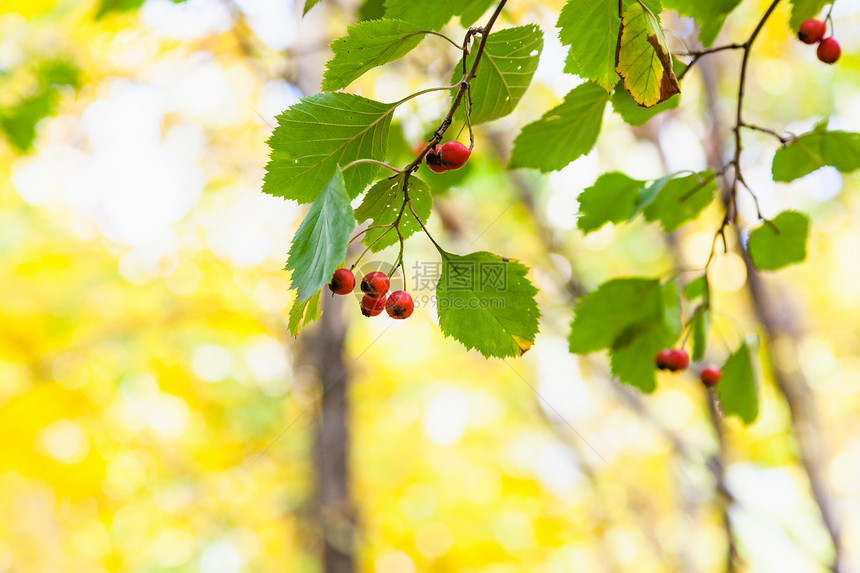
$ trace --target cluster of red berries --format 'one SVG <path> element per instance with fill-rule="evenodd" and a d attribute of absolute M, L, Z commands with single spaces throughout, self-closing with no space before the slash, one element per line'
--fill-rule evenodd
<path fill-rule="evenodd" d="M 364 276 L 361 282 L 360 288 L 364 295 L 360 303 L 361 313 L 368 318 L 379 315 L 384 309 L 391 318 L 398 319 L 406 319 L 413 313 L 414 305 L 411 295 L 403 290 L 394 291 L 386 298 L 390 285 L 389 277 L 383 272 L 375 271 Z M 340 295 L 346 295 L 352 293 L 355 287 L 356 281 L 354 274 L 348 269 L 341 268 L 334 271 L 329 287 L 332 293 Z"/>
<path fill-rule="evenodd" d="M 673 372 L 685 370 L 689 365 L 689 355 L 682 349 L 663 349 L 656 355 L 655 362 L 658 369 Z M 719 368 L 712 366 L 708 366 L 701 371 L 700 376 L 701 381 L 708 387 L 713 387 L 721 380 L 722 374 Z"/>
<path fill-rule="evenodd" d="M 455 170 L 461 168 L 468 160 L 472 151 L 460 142 L 454 141 L 448 141 L 439 148 L 433 148 L 426 154 L 425 159 L 427 164 L 434 173 L 441 173 L 450 170 Z"/>
<path fill-rule="evenodd" d="M 817 54 L 818 59 L 823 62 L 829 64 L 835 63 L 839 58 L 841 54 L 841 49 L 839 44 L 833 36 L 824 39 L 827 29 L 826 23 L 816 19 L 811 19 L 803 22 L 800 27 L 798 33 L 798 38 L 803 42 L 807 44 L 813 44 L 818 43 Z"/>

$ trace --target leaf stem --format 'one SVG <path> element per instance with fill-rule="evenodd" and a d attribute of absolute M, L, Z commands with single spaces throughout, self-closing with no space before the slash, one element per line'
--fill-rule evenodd
<path fill-rule="evenodd" d="M 402 171 L 392 166 L 380 161 L 372 159 L 358 159 L 342 167 L 341 170 L 342 171 L 359 164 L 365 163 L 369 163 L 379 165 L 401 175 Z"/>
<path fill-rule="evenodd" d="M 461 46 L 459 45 L 447 36 L 441 33 L 433 31 L 428 31 L 426 30 L 421 32 L 423 33 L 437 36 L 444 39 L 457 48 L 461 50 Z"/>
<path fill-rule="evenodd" d="M 360 231 L 353 236 L 349 241 L 347 246 L 351 245 L 355 240 L 372 230 L 386 228 L 390 228 L 393 224 L 386 224 L 384 225 L 376 225 L 368 227 Z"/>
<path fill-rule="evenodd" d="M 447 253 L 432 236 L 427 229 L 425 225 L 415 211 L 412 204 L 411 199 L 407 199 L 406 202 L 411 212 L 417 221 L 428 238 L 440 254 L 445 258 L 447 258 Z"/>
<path fill-rule="evenodd" d="M 447 86 L 430 88 L 416 92 L 407 96 L 402 99 L 395 102 L 392 105 L 396 107 L 414 98 L 425 94 L 430 93 L 437 91 L 449 91 L 456 88 L 461 84 L 456 84 L 451 86 Z"/>

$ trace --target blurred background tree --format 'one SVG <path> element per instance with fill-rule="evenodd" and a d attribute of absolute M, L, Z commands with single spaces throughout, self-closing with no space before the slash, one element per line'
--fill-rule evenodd
<path fill-rule="evenodd" d="M 281 268 L 303 209 L 259 192 L 275 115 L 318 88 L 329 44 L 357 19 L 377 15 L 380 2 L 322 1 L 304 17 L 293 3 L 244 0 L 134 1 L 4 0 L 0 13 L 0 158 L 3 174 L 0 210 L 0 429 L 7 438 L 0 460 L 0 571 L 199 571 L 211 573 L 250 571 L 534 571 L 860 571 L 860 389 L 858 177 L 826 168 L 793 184 L 776 186 L 770 178 L 773 138 L 748 134 L 746 175 L 769 216 L 789 206 L 811 213 L 813 234 L 807 263 L 761 278 L 736 254 L 719 258 L 712 278 L 721 313 L 716 322 L 728 350 L 747 332 L 764 334 L 760 418 L 751 428 L 712 416 L 703 390 L 692 375 L 661 376 L 656 394 L 641 396 L 609 379 L 604 358 L 570 356 L 566 343 L 573 300 L 611 276 L 655 275 L 705 259 L 721 215 L 716 206 L 668 238 L 640 221 L 583 236 L 576 228 L 577 195 L 604 172 L 620 168 L 641 180 L 710 164 L 734 104 L 737 60 L 730 54 L 713 56 L 685 81 L 681 106 L 634 130 L 609 112 L 596 150 L 553 175 L 505 170 L 512 138 L 580 81 L 561 72 L 566 54 L 553 29 L 562 1 L 510 2 L 500 25 L 538 23 L 546 43 L 535 80 L 515 114 L 482 129 L 469 168 L 430 179 L 437 204 L 430 228 L 458 251 L 491 250 L 529 262 L 544 317 L 535 347 L 520 360 L 488 361 L 440 335 L 427 288 L 416 291 L 416 315 L 405 323 L 361 319 L 354 305 L 335 304 L 298 340 L 287 334 L 288 276 Z M 860 124 L 859 6 L 842 0 L 833 12 L 845 55 L 837 67 L 824 67 L 793 37 L 783 5 L 758 42 L 749 82 L 747 115 L 801 134 L 822 117 L 855 132 Z M 359 79 L 350 90 L 385 102 L 447 81 L 459 55 L 439 40 Z M 392 149 L 406 158 L 447 109 L 442 92 L 397 110 Z M 746 0 L 725 25 L 726 41 L 748 35 L 768 2 Z M 672 47 L 695 34 L 691 20 L 664 18 Z M 417 240 L 408 244 L 409 259 L 418 264 L 438 260 L 430 244 Z"/>

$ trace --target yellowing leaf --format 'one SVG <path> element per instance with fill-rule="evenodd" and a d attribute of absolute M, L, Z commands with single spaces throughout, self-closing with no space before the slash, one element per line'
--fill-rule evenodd
<path fill-rule="evenodd" d="M 622 79 L 625 88 L 637 104 L 643 107 L 652 107 L 679 93 L 680 89 L 677 79 L 672 69 L 671 56 L 660 27 L 660 23 L 656 16 L 642 4 L 638 2 L 631 5 L 624 11 L 617 43 L 615 69 Z"/>
<path fill-rule="evenodd" d="M 520 357 L 524 354 L 534 345 L 533 341 L 529 341 L 515 335 L 510 335 L 520 350 Z"/>

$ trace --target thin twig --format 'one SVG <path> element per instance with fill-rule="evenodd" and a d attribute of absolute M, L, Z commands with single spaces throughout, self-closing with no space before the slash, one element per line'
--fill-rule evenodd
<path fill-rule="evenodd" d="M 761 132 L 777 138 L 782 145 L 786 145 L 795 139 L 797 135 L 791 134 L 784 136 L 776 131 L 771 129 L 756 125 L 747 123 L 742 123 L 739 127 Z"/>
<path fill-rule="evenodd" d="M 745 44 L 741 44 L 733 43 L 703 50 L 687 52 L 686 54 L 680 54 L 678 55 L 691 56 L 693 59 L 689 62 L 684 70 L 679 74 L 677 78 L 680 82 L 698 61 L 701 58 L 705 56 L 723 51 L 731 50 L 744 49 Z"/>

